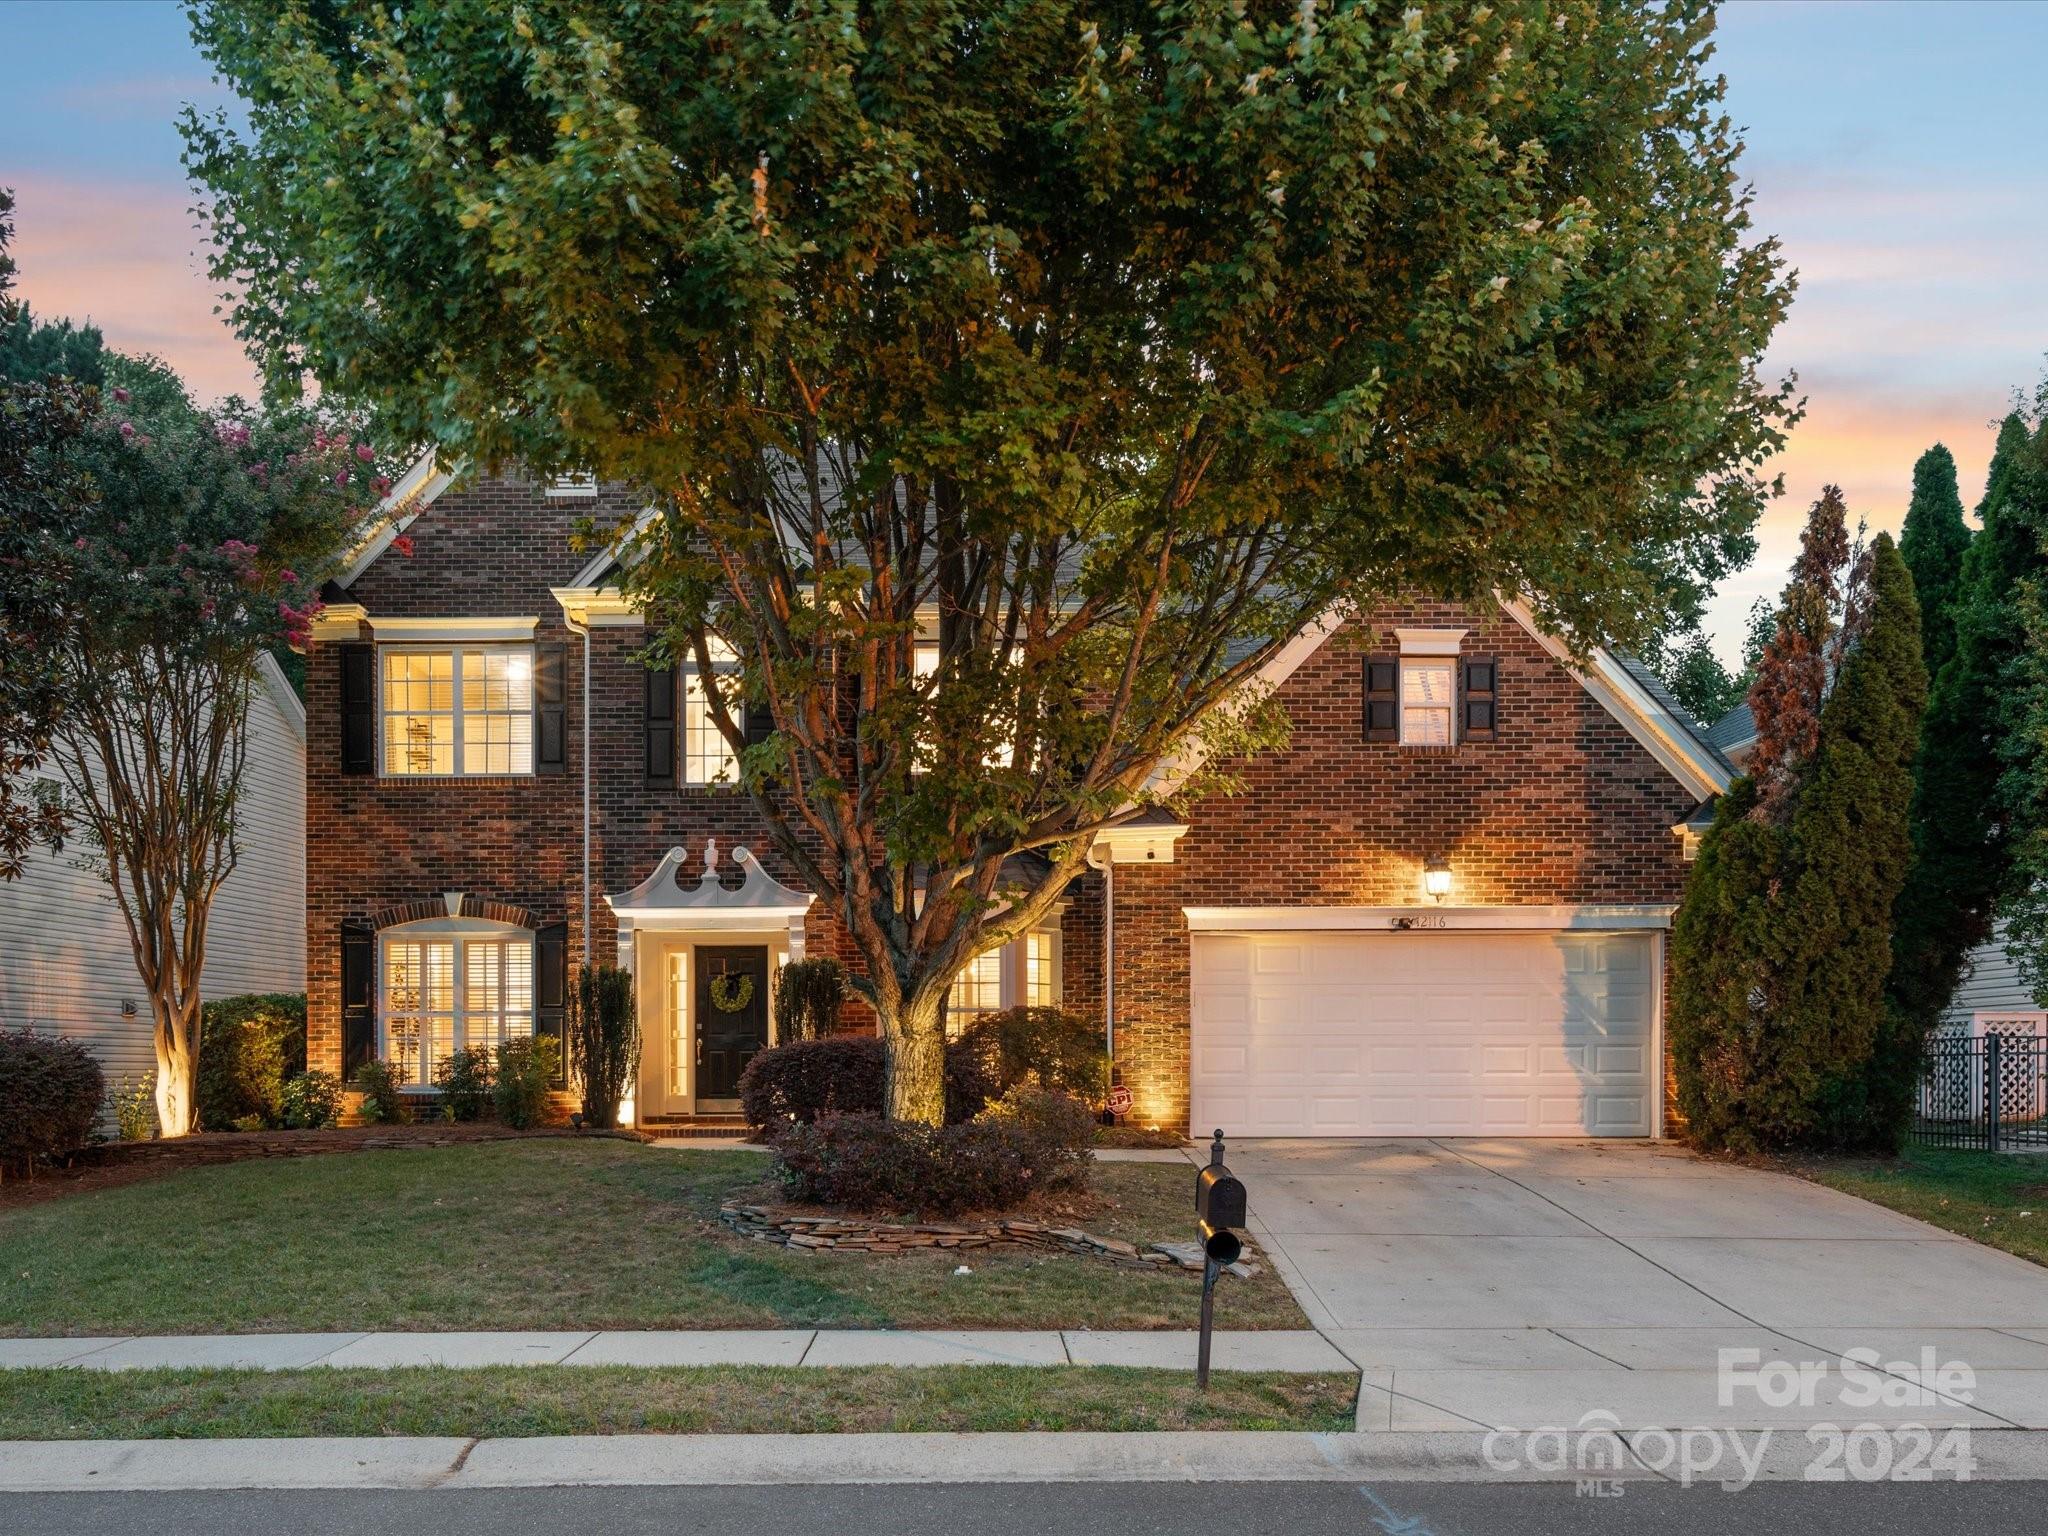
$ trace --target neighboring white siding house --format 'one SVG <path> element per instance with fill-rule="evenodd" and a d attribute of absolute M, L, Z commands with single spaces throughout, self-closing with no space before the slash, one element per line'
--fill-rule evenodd
<path fill-rule="evenodd" d="M 1995 926 L 1991 940 L 1969 953 L 1967 972 L 1943 1017 L 1944 1024 L 1969 1022 L 1973 1014 L 1982 1011 L 2030 1011 L 2039 1007 L 2020 978 L 2012 957 L 2005 945 L 2005 925 L 2001 922 Z"/>
<path fill-rule="evenodd" d="M 124 922 L 102 877 L 79 866 L 70 847 L 62 854 L 32 851 L 22 879 L 0 882 L 0 1027 L 34 1026 L 87 1041 L 107 1073 L 109 1095 L 122 1078 L 138 1078 L 154 1069 L 150 1011 L 143 996 Z M 265 656 L 250 713 L 237 867 L 215 901 L 209 924 L 203 995 L 209 999 L 245 993 L 303 991 L 305 983 L 305 722 L 303 708 L 275 662 Z"/>

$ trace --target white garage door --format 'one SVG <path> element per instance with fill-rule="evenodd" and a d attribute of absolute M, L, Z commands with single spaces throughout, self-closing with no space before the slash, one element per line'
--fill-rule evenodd
<path fill-rule="evenodd" d="M 1574 1137 L 1650 1135 L 1655 1088 L 1653 936 L 1646 934 L 1435 932 L 1199 934 L 1192 937 L 1192 1122 L 1198 1136 L 1219 1125 L 1232 1135 L 1310 1136 L 1489 1135 Z"/>

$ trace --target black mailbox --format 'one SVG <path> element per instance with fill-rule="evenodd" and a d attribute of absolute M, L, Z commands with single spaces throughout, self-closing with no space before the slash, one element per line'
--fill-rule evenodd
<path fill-rule="evenodd" d="M 1243 1184 L 1222 1165 L 1211 1165 L 1199 1169 L 1195 1202 L 1197 1214 L 1206 1225 L 1217 1228 L 1243 1227 L 1247 1219 L 1247 1197 Z"/>

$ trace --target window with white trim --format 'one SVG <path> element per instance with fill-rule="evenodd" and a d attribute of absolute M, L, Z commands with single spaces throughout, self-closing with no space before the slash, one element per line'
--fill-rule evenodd
<path fill-rule="evenodd" d="M 545 487 L 544 495 L 550 499 L 595 499 L 599 489 L 595 475 L 587 472 L 562 475 L 550 480 Z"/>
<path fill-rule="evenodd" d="M 1405 745 L 1448 746 L 1454 743 L 1453 721 L 1456 661 L 1454 657 L 1402 657 L 1401 668 L 1400 740 Z"/>
<path fill-rule="evenodd" d="M 461 646 L 453 647 L 385 646 L 380 653 L 382 762 L 386 776 L 465 776 L 530 774 L 533 770 L 533 652 L 531 646 Z"/>
<path fill-rule="evenodd" d="M 693 668 L 683 673 L 684 782 L 691 785 L 735 784 L 740 776 L 737 755 L 714 721 L 706 695 L 703 676 Z M 735 701 L 727 700 L 728 711 L 738 707 Z"/>
<path fill-rule="evenodd" d="M 955 978 L 947 1001 L 948 1033 L 957 1034 L 978 1015 L 1021 1006 L 1055 1006 L 1061 1001 L 1061 944 L 1058 929 L 1041 929 L 1027 933 L 1021 939 L 977 955 Z"/>
<path fill-rule="evenodd" d="M 439 1068 L 455 1050 L 469 1048 L 493 1049 L 509 1040 L 531 1036 L 534 1029 L 534 945 L 529 931 L 500 926 L 453 932 L 440 924 L 397 927 L 383 936 L 380 968 L 379 1051 L 402 1088 L 432 1089 Z"/>

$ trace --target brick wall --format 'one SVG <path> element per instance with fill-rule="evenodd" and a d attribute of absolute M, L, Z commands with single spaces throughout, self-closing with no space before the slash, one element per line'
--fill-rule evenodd
<path fill-rule="evenodd" d="M 1183 1125 L 1187 1114 L 1189 906 L 1417 903 L 1424 860 L 1449 859 L 1458 903 L 1664 903 L 1678 900 L 1686 871 L 1670 827 L 1694 808 L 1690 796 L 1509 616 L 1420 603 L 1377 615 L 1373 637 L 1347 629 L 1302 664 L 1279 695 L 1295 724 L 1289 750 L 1244 765 L 1245 792 L 1195 806 L 1173 865 L 1120 865 L 1116 884 L 1118 1055 L 1143 1117 Z M 447 493 L 413 523 L 414 555 L 385 554 L 348 594 L 377 618 L 537 615 L 539 639 L 567 644 L 568 768 L 562 775 L 447 781 L 344 776 L 339 770 L 338 653 L 316 642 L 307 659 L 309 1061 L 332 1071 L 339 1065 L 339 931 L 344 918 L 368 918 L 454 891 L 569 925 L 570 964 L 614 955 L 615 933 L 601 895 L 638 885 L 670 846 L 687 844 L 694 867 L 708 837 L 749 846 L 773 876 L 800 887 L 749 801 L 730 790 L 646 787 L 641 774 L 641 630 L 599 627 L 590 637 L 593 933 L 581 932 L 581 815 L 585 641 L 568 630 L 550 588 L 567 582 L 587 557 L 572 547 L 572 529 L 587 516 L 608 524 L 638 511 L 637 499 L 610 491 L 596 500 L 547 500 L 538 487 L 508 476 Z M 1361 658 L 1367 649 L 1391 649 L 1394 626 L 1467 627 L 1465 651 L 1501 659 L 1499 739 L 1429 753 L 1361 740 Z M 1073 887 L 1063 925 L 1064 993 L 1068 1006 L 1098 1017 L 1102 1007 L 1102 878 L 1092 874 Z M 806 928 L 809 953 L 857 961 L 834 915 L 814 907 Z"/>
<path fill-rule="evenodd" d="M 1142 1119 L 1185 1126 L 1188 1110 L 1189 939 L 1183 906 L 1306 905 L 1407 905 L 1422 902 L 1421 869 L 1432 856 L 1449 860 L 1456 904 L 1674 904 L 1682 895 L 1686 867 L 1671 827 L 1697 803 L 1527 632 L 1505 613 L 1419 602 L 1382 611 L 1367 630 L 1349 626 L 1300 666 L 1278 695 L 1295 726 L 1288 750 L 1244 764 L 1245 792 L 1194 806 L 1174 864 L 1118 866 L 1116 920 L 1119 1057 Z M 1362 740 L 1362 656 L 1396 650 L 1395 627 L 1465 628 L 1464 655 L 1494 655 L 1500 662 L 1498 739 L 1427 751 Z"/>

